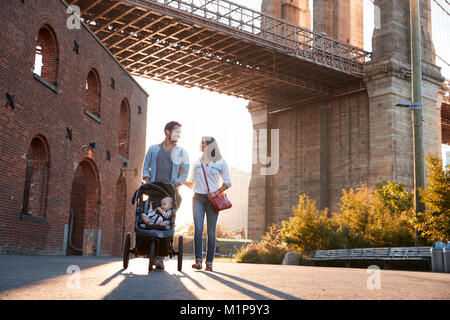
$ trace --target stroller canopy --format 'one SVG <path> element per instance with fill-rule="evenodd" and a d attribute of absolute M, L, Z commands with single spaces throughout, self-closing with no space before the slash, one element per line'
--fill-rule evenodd
<path fill-rule="evenodd" d="M 136 191 L 131 200 L 132 205 L 135 205 L 136 202 L 141 196 L 146 195 L 152 198 L 163 198 L 169 196 L 173 198 L 174 202 L 174 208 L 178 209 L 181 204 L 181 197 L 177 189 L 173 185 L 160 182 L 147 182 L 149 183 L 142 184 Z"/>

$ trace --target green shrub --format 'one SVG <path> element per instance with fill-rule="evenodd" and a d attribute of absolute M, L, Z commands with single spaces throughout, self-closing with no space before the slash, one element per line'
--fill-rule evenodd
<path fill-rule="evenodd" d="M 267 233 L 263 236 L 261 241 L 251 243 L 247 245 L 240 248 L 236 254 L 235 257 L 238 263 L 251 263 L 274 264 L 281 264 L 283 260 L 284 256 L 288 251 L 288 247 L 282 242 L 282 237 L 280 232 L 280 228 L 276 225 L 272 225 L 269 229 Z"/>
<path fill-rule="evenodd" d="M 328 219 L 328 210 L 318 210 L 315 201 L 311 200 L 308 196 L 303 194 L 299 196 L 299 201 L 296 207 L 293 208 L 294 217 L 290 217 L 288 221 L 282 221 L 282 227 L 281 234 L 288 245 L 302 254 L 308 254 L 318 249 L 339 248 L 339 242 L 336 238 L 336 232 L 337 226 L 332 219 Z"/>
<path fill-rule="evenodd" d="M 393 213 L 400 212 L 404 212 L 412 210 L 413 206 L 414 197 L 413 193 L 407 192 L 403 184 L 398 184 L 391 181 L 381 182 L 376 185 L 376 193 L 386 207 Z"/>
<path fill-rule="evenodd" d="M 341 245 L 345 248 L 408 246 L 414 245 L 414 227 L 410 221 L 410 217 L 412 212 L 412 195 L 405 190 L 403 185 L 396 184 L 392 182 L 378 184 L 377 190 L 373 191 L 363 184 L 355 190 L 354 189 L 344 190 L 339 208 L 339 213 L 333 214 L 333 220 L 339 225 L 337 238 L 341 240 Z"/>
<path fill-rule="evenodd" d="M 236 255 L 238 262 L 257 263 L 281 263 L 286 253 L 290 248 L 302 253 L 301 264 L 308 264 L 304 257 L 312 254 L 316 250 L 327 249 L 377 247 L 414 246 L 415 234 L 414 227 L 421 231 L 427 241 L 450 241 L 450 167 L 443 171 L 441 159 L 427 154 L 427 184 L 425 190 L 420 190 L 420 195 L 426 208 L 425 212 L 419 214 L 419 219 L 414 218 L 413 199 L 413 194 L 405 190 L 404 185 L 390 181 L 378 183 L 374 191 L 363 184 L 357 189 L 342 190 L 338 212 L 328 216 L 328 209 L 322 210 L 317 209 L 315 201 L 311 200 L 307 195 L 300 195 L 298 205 L 292 208 L 293 216 L 286 221 L 282 221 L 282 229 L 275 225 L 271 227 L 261 241 L 252 243 L 240 249 Z"/>

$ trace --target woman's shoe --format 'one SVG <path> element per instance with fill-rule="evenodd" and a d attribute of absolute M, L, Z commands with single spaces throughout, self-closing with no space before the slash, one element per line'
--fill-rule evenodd
<path fill-rule="evenodd" d="M 192 265 L 192 268 L 199 270 L 203 269 L 202 268 L 202 262 L 198 260 Z"/>
<path fill-rule="evenodd" d="M 206 263 L 205 271 L 213 271 L 212 264 L 213 263 Z"/>

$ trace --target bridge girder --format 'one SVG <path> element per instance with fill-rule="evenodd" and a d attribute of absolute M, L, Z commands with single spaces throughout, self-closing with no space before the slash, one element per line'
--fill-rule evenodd
<path fill-rule="evenodd" d="M 289 23 L 223 0 L 73 0 L 68 4 L 80 6 L 81 17 L 85 23 L 132 75 L 190 87 L 196 87 L 269 104 L 279 108 L 292 106 L 300 101 L 332 97 L 364 89 L 362 77 L 364 63 L 370 54 L 360 49 Z"/>

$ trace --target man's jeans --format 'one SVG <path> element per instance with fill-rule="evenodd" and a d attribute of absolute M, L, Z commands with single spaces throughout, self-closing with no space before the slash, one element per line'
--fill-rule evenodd
<path fill-rule="evenodd" d="M 206 212 L 207 228 L 207 248 L 206 263 L 212 263 L 214 256 L 216 244 L 216 227 L 218 216 L 218 212 L 214 211 L 214 210 L 208 198 L 207 194 L 201 194 L 195 193 L 193 199 L 193 215 L 195 230 L 194 237 L 195 259 L 203 262 L 202 255 L 202 237 L 203 233 L 205 212 Z"/>

